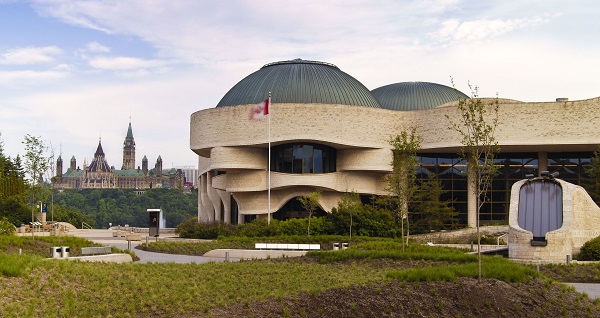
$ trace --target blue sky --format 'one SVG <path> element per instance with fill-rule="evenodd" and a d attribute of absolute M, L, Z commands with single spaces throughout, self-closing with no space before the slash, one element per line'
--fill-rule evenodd
<path fill-rule="evenodd" d="M 469 95 L 468 82 L 479 85 L 481 96 L 509 98 L 524 101 L 554 101 L 558 96 L 576 100 L 600 97 L 600 4 L 595 1 L 505 1 L 462 1 L 456 0 L 392 1 L 274 1 L 118 0 L 92 1 L 45 0 L 23 1 L 0 0 L 0 132 L 5 154 L 12 156 L 24 153 L 22 142 L 24 134 L 40 136 L 67 162 L 74 155 L 81 164 L 92 159 L 100 137 L 109 163 L 120 169 L 122 162 L 122 145 L 130 118 L 137 147 L 136 164 L 146 155 L 152 165 L 160 154 L 166 167 L 196 164 L 196 157 L 189 149 L 189 118 L 194 111 L 214 107 L 228 90 L 244 77 L 270 62 L 299 58 L 333 63 L 371 89 L 393 83 L 408 81 L 428 81 L 450 86 L 452 77 L 458 89 Z"/>

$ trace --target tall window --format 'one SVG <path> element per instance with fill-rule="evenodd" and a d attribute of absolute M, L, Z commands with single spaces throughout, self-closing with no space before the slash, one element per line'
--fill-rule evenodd
<path fill-rule="evenodd" d="M 336 172 L 336 150 L 328 146 L 316 144 L 286 144 L 273 147 L 271 153 L 271 170 L 277 172 L 294 173 L 298 174 L 321 173 Z"/>

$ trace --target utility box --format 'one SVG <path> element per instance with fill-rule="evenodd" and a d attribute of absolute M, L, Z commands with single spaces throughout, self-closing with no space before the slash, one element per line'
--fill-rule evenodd
<path fill-rule="evenodd" d="M 64 246 L 61 249 L 61 257 L 64 258 L 69 258 L 70 251 L 70 247 Z"/>
<path fill-rule="evenodd" d="M 61 258 L 62 256 L 62 247 L 55 246 L 51 246 L 53 247 L 50 247 L 51 251 L 51 254 L 52 258 Z"/>
<path fill-rule="evenodd" d="M 159 235 L 160 225 L 160 221 L 162 217 L 162 209 L 147 209 L 148 214 L 149 218 L 149 236 L 158 237 Z"/>

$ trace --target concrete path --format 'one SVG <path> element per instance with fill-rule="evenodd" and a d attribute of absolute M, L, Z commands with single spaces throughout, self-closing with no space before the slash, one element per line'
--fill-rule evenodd
<path fill-rule="evenodd" d="M 213 257 L 195 256 L 149 252 L 134 248 L 142 242 L 131 241 L 131 250 L 140 258 L 139 263 L 194 263 L 198 264 L 210 262 L 220 262 L 225 261 L 225 257 Z M 114 237 L 111 230 L 105 229 L 107 230 L 73 230 L 68 234 L 78 237 L 82 237 L 94 242 L 108 246 L 113 246 L 124 250 L 128 250 L 128 243 L 124 237 Z M 230 257 L 228 261 L 239 261 L 239 258 Z M 164 237 L 174 237 L 174 235 L 166 236 Z M 143 240 L 145 243 L 145 236 L 143 236 Z M 150 241 L 155 240 L 152 237 Z"/>
<path fill-rule="evenodd" d="M 585 293 L 592 299 L 596 299 L 600 298 L 600 284 L 592 283 L 566 283 L 566 284 L 574 287 L 577 291 L 581 293 Z"/>

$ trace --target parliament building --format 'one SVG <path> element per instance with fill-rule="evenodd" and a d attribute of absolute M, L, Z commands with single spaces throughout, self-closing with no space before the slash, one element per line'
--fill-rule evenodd
<path fill-rule="evenodd" d="M 136 166 L 135 161 L 135 143 L 132 131 L 131 122 L 129 124 L 123 147 L 123 163 L 121 169 L 117 170 L 114 166 L 110 166 L 107 161 L 100 140 L 92 161 L 89 165 L 84 161 L 83 168 L 78 167 L 74 155 L 70 161 L 70 165 L 66 172 L 63 173 L 63 161 L 60 155 L 57 160 L 56 165 L 56 175 L 52 181 L 54 188 L 65 189 L 108 188 L 135 189 L 162 188 L 183 188 L 185 179 L 181 169 L 163 169 L 163 161 L 159 155 L 153 168 L 149 169 L 148 160 L 145 155 L 142 160 L 142 166 Z"/>

